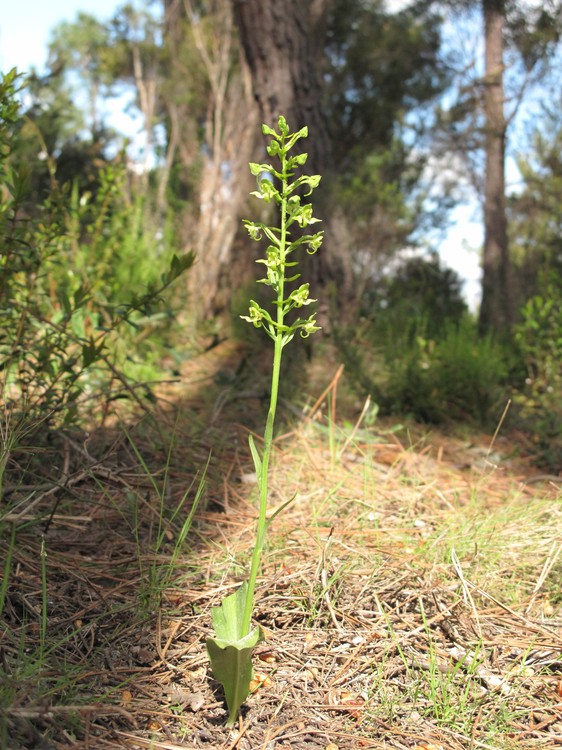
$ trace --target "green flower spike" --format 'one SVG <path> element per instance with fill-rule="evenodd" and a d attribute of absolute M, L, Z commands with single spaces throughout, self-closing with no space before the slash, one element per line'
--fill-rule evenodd
<path fill-rule="evenodd" d="M 291 500 L 283 505 L 268 519 L 267 514 L 268 475 L 279 386 L 282 351 L 298 331 L 303 339 L 318 330 L 314 313 L 307 318 L 287 319 L 287 315 L 314 302 L 309 295 L 309 284 L 305 283 L 289 292 L 286 286 L 300 277 L 298 273 L 286 278 L 286 269 L 295 267 L 297 262 L 289 259 L 298 248 L 304 247 L 309 254 L 314 254 L 320 247 L 323 233 L 301 234 L 291 242 L 290 227 L 295 225 L 302 229 L 320 220 L 314 218 L 311 203 L 303 203 L 300 194 L 295 194 L 296 189 L 307 198 L 320 183 L 320 175 L 302 175 L 293 180 L 295 168 L 303 166 L 308 158 L 306 153 L 288 156 L 298 139 L 308 136 L 307 127 L 292 134 L 284 117 L 279 117 L 278 132 L 263 124 L 263 134 L 272 138 L 267 148 L 268 155 L 278 161 L 280 165 L 250 163 L 250 171 L 257 178 L 258 190 L 251 194 L 278 207 L 280 212 L 280 226 L 272 227 L 260 222 L 244 221 L 251 239 L 258 241 L 265 237 L 268 242 L 265 258 L 258 260 L 265 268 L 266 276 L 258 281 L 269 286 L 275 294 L 273 316 L 254 300 L 250 301 L 248 315 L 240 316 L 257 328 L 263 328 L 274 344 L 270 405 L 265 430 L 261 457 L 251 435 L 249 445 L 259 486 L 259 513 L 256 536 L 248 580 L 211 612 L 216 638 L 207 638 L 207 649 L 215 679 L 223 685 L 229 713 L 227 726 L 233 726 L 242 704 L 248 696 L 252 677 L 252 650 L 264 638 L 260 626 L 251 628 L 255 589 L 267 528 L 274 518 Z"/>

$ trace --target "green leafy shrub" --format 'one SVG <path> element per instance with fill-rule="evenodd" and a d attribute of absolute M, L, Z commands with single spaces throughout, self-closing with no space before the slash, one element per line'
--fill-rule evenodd
<path fill-rule="evenodd" d="M 377 326 L 363 331 L 362 337 L 354 342 L 347 341 L 340 349 L 352 376 L 362 391 L 367 391 L 379 405 L 383 413 L 406 414 L 424 422 L 437 423 L 459 420 L 471 420 L 486 426 L 496 423 L 510 395 L 509 379 L 511 363 L 510 351 L 489 337 L 480 338 L 474 321 L 467 315 L 457 324 L 450 323 L 440 337 L 430 338 L 425 335 L 425 320 L 413 318 L 406 330 L 398 331 L 392 339 L 392 328 L 388 328 L 388 335 L 376 340 Z M 379 321 L 380 329 L 384 331 L 387 323 Z"/>
<path fill-rule="evenodd" d="M 462 298 L 460 278 L 455 272 L 442 266 L 437 257 L 410 259 L 401 264 L 394 273 L 374 286 L 365 297 L 363 308 L 364 317 L 359 325 L 348 329 L 335 328 L 335 338 L 349 372 L 361 390 L 369 393 L 384 413 L 409 414 L 419 420 L 436 423 L 452 420 L 474 420 L 481 424 L 496 422 L 509 396 L 508 387 L 510 360 L 508 350 L 488 337 L 481 338 Z"/>
<path fill-rule="evenodd" d="M 443 334 L 447 328 L 460 322 L 467 311 L 467 306 L 462 296 L 462 282 L 457 273 L 451 269 L 442 266 L 438 257 L 433 255 L 429 258 L 421 257 L 411 258 L 402 263 L 394 273 L 379 283 L 367 295 L 364 305 L 364 311 L 371 320 L 377 337 L 394 341 L 398 338 L 413 341 L 418 334 L 434 340 Z"/>
<path fill-rule="evenodd" d="M 395 412 L 409 413 L 417 419 L 437 423 L 452 420 L 474 420 L 483 426 L 498 419 L 509 396 L 508 384 L 509 360 L 506 350 L 490 337 L 479 337 L 474 323 L 467 315 L 459 325 L 450 326 L 442 338 L 436 341 L 419 337 L 402 356 L 393 358 L 389 366 L 386 394 Z"/>
<path fill-rule="evenodd" d="M 162 281 L 159 269 L 170 268 L 174 257 L 174 238 L 168 222 L 161 229 L 151 226 L 148 196 L 131 194 L 128 175 L 122 160 L 101 169 L 95 194 L 80 192 L 73 186 L 69 200 L 64 251 L 69 260 L 66 282 L 72 288 L 81 283 L 88 288 L 90 302 L 76 319 L 80 324 L 79 335 L 86 335 L 93 319 L 99 329 L 110 329 L 116 315 L 126 317 L 127 325 L 120 328 L 118 336 L 113 336 L 110 345 L 112 361 L 131 380 L 154 380 L 162 373 L 160 362 L 170 340 L 178 333 L 175 326 L 176 316 L 169 297 L 149 296 Z"/>
<path fill-rule="evenodd" d="M 520 351 L 526 370 L 525 386 L 517 391 L 515 398 L 517 410 L 517 420 L 522 427 L 530 432 L 545 464 L 558 471 L 562 465 L 562 302 L 561 298 L 562 278 L 557 281 L 551 279 L 544 285 L 544 292 L 529 299 L 521 311 L 521 320 L 515 330 L 515 339 Z"/>
<path fill-rule="evenodd" d="M 125 358 L 119 356 L 120 349 L 134 350 L 139 328 L 157 310 L 161 310 L 162 294 L 178 276 L 193 263 L 192 253 L 180 258 L 170 253 L 161 259 L 168 269 L 163 275 L 156 270 L 158 253 L 140 241 L 138 214 L 133 203 L 124 200 L 125 167 L 119 164 L 106 166 L 100 173 L 100 184 L 94 198 L 69 186 L 59 186 L 53 172 L 49 195 L 31 213 L 26 209 L 27 173 L 13 153 L 14 131 L 18 127 L 19 109 L 17 98 L 19 79 L 15 70 L 0 79 L 0 310 L 3 324 L 0 334 L 0 391 L 11 412 L 28 423 L 41 424 L 48 420 L 72 420 L 79 396 L 100 387 L 115 375 Z"/>

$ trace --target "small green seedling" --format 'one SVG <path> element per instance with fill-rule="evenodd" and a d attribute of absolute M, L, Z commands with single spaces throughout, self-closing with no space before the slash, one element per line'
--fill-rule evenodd
<path fill-rule="evenodd" d="M 267 519 L 268 475 L 280 378 L 280 369 L 283 349 L 298 332 L 304 339 L 318 329 L 314 313 L 303 319 L 297 311 L 315 301 L 309 297 L 309 284 L 305 283 L 288 290 L 287 285 L 299 279 L 293 253 L 303 246 L 310 255 L 320 248 L 323 233 L 291 235 L 291 227 L 302 229 L 319 221 L 313 217 L 313 205 L 302 201 L 301 195 L 309 196 L 321 180 L 319 175 L 294 177 L 295 169 L 304 165 L 307 159 L 307 153 L 288 155 L 298 140 L 308 136 L 307 127 L 292 134 L 284 117 L 280 117 L 278 123 L 279 133 L 264 124 L 262 128 L 263 134 L 272 138 L 267 150 L 269 156 L 279 161 L 278 169 L 270 164 L 250 163 L 251 173 L 257 178 L 258 190 L 251 194 L 268 203 L 273 202 L 280 211 L 279 227 L 268 226 L 261 222 L 244 221 L 251 238 L 258 241 L 265 237 L 269 243 L 265 257 L 256 261 L 265 265 L 265 277 L 259 282 L 271 287 L 274 295 L 272 315 L 254 300 L 250 301 L 249 314 L 242 317 L 257 328 L 263 328 L 274 343 L 273 367 L 270 400 L 261 457 L 251 435 L 249 443 L 259 486 L 259 515 L 249 577 L 235 593 L 225 598 L 219 607 L 213 608 L 211 615 L 216 638 L 207 638 L 207 648 L 215 679 L 223 685 L 229 713 L 227 726 L 233 726 L 240 708 L 249 693 L 252 676 L 252 650 L 264 638 L 260 626 L 251 627 L 255 588 L 267 529 L 273 519 L 288 503 L 284 504 Z"/>

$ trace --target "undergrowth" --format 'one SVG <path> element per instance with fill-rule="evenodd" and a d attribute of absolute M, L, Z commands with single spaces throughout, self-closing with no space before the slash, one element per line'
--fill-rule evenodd
<path fill-rule="evenodd" d="M 64 749 L 86 743 L 99 749 L 186 741 L 194 747 L 214 748 L 237 739 L 241 747 L 266 750 L 273 730 L 280 745 L 293 741 L 295 715 L 310 747 L 404 747 L 416 737 L 417 746 L 525 748 L 557 736 L 558 683 L 562 674 L 558 630 L 562 614 L 558 583 L 562 570 L 560 494 L 551 484 L 523 484 L 523 468 L 505 455 L 510 444 L 499 435 L 491 451 L 489 437 L 473 445 L 426 430 L 421 434 L 379 417 L 369 404 L 354 413 L 344 406 L 344 375 L 305 405 L 302 420 L 273 441 L 271 489 L 275 509 L 297 493 L 292 506 L 272 524 L 256 589 L 256 619 L 268 635 L 256 654 L 253 690 L 237 736 L 227 735 L 222 699 L 211 690 L 204 651 L 210 611 L 246 570 L 255 519 L 251 467 L 238 453 L 247 433 L 240 427 L 213 426 L 209 439 L 223 435 L 220 463 L 211 460 L 204 492 L 192 460 L 195 451 L 205 464 L 206 448 L 193 433 L 189 412 L 158 411 L 159 427 L 146 422 L 107 435 L 75 436 L 67 444 L 67 486 L 57 483 L 57 452 L 41 464 L 55 474 L 34 479 L 54 490 L 31 507 L 40 492 L 15 482 L 13 460 L 7 473 L 2 528 L 1 638 L 5 675 L 1 693 L 4 746 L 15 738 L 21 747 L 34 747 L 40 737 Z M 231 417 L 238 403 L 225 405 Z"/>
<path fill-rule="evenodd" d="M 160 326 L 162 343 L 173 316 L 170 305 L 164 304 L 164 295 L 176 279 L 193 264 L 193 254 L 175 255 L 167 230 L 160 235 L 143 223 L 143 204 L 127 199 L 127 170 L 120 157 L 100 168 L 96 192 L 80 191 L 76 185 L 58 184 L 55 167 L 48 156 L 50 188 L 40 205 L 28 206 L 28 166 L 18 161 L 15 146 L 21 118 L 18 96 L 22 86 L 15 69 L 0 80 L 0 310 L 4 321 L 0 337 L 0 393 L 5 404 L 3 434 L 11 431 L 10 443 L 17 443 L 30 432 L 45 431 L 48 425 L 72 424 L 80 411 L 84 412 L 93 399 L 126 398 L 141 401 L 135 391 L 150 397 L 150 385 L 137 381 L 161 371 L 161 348 L 155 358 L 146 339 Z"/>

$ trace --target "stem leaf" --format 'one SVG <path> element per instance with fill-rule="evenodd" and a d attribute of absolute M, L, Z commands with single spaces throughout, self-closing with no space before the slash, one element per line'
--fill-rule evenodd
<path fill-rule="evenodd" d="M 262 484 L 261 483 L 262 467 L 262 462 L 259 455 L 258 451 L 255 445 L 254 439 L 252 433 L 249 436 L 249 445 L 253 460 L 257 478 L 258 485 Z"/>
<path fill-rule="evenodd" d="M 297 497 L 297 492 L 291 498 L 286 501 L 276 508 L 274 512 L 269 515 L 267 521 L 269 526 L 277 516 L 289 506 Z"/>

